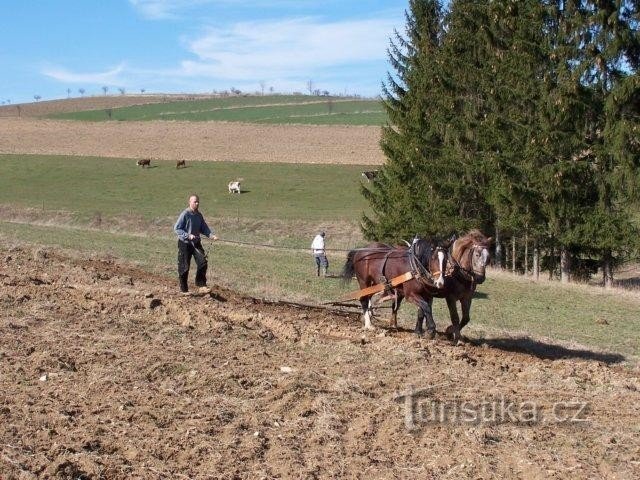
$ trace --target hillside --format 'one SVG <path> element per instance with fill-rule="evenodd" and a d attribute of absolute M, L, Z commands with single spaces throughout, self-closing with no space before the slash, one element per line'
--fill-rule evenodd
<path fill-rule="evenodd" d="M 209 98 L 211 96 L 151 94 L 146 95 L 92 96 L 65 99 L 47 100 L 37 102 L 17 104 L 5 105 L 0 106 L 0 117 L 14 117 L 18 116 L 27 117 L 40 117 L 48 115 L 55 114 L 111 108 L 115 108 L 166 102 L 169 101 L 190 100 L 196 97 L 203 98 Z"/>

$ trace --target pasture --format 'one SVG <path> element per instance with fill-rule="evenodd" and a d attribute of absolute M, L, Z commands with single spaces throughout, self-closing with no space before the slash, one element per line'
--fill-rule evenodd
<path fill-rule="evenodd" d="M 49 118 L 89 121 L 143 121 L 160 120 L 183 121 L 215 121 L 246 122 L 260 124 L 305 124 L 328 125 L 355 125 L 382 126 L 387 118 L 379 99 L 369 100 L 332 97 L 271 95 L 273 96 L 251 96 L 225 97 L 191 100 L 184 100 L 87 111 L 50 114 Z"/>

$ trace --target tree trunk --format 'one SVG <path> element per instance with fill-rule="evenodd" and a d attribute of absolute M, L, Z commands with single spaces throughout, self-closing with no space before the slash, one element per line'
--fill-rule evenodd
<path fill-rule="evenodd" d="M 502 248 L 500 234 L 500 229 L 496 224 L 495 231 L 495 265 L 497 268 L 502 269 Z"/>
<path fill-rule="evenodd" d="M 603 255 L 602 263 L 603 277 L 604 288 L 613 288 L 613 264 L 611 252 L 610 250 L 606 250 Z"/>
<path fill-rule="evenodd" d="M 566 247 L 561 248 L 560 258 L 561 280 L 563 284 L 569 283 L 570 279 L 571 263 L 571 259 L 570 254 Z"/>
<path fill-rule="evenodd" d="M 505 261 L 504 265 L 505 269 L 507 269 L 510 261 L 510 255 L 509 250 L 510 249 L 506 248 L 504 250 Z"/>
<path fill-rule="evenodd" d="M 556 255 L 554 246 L 552 246 L 549 253 L 550 257 L 549 266 L 549 280 L 553 280 L 556 262 L 556 258 L 555 255 Z"/>
<path fill-rule="evenodd" d="M 525 238 L 524 259 L 524 274 L 526 277 L 529 273 L 528 264 L 528 232 L 525 232 Z"/>
<path fill-rule="evenodd" d="M 540 268 L 540 255 L 537 238 L 534 239 L 533 254 L 533 272 L 534 280 L 537 281 L 539 280 Z"/>
<path fill-rule="evenodd" d="M 516 239 L 514 235 L 512 238 L 512 273 L 515 274 L 516 272 Z"/>

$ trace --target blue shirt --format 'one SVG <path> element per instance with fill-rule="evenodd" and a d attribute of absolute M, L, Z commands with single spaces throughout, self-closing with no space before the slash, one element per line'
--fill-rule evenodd
<path fill-rule="evenodd" d="M 190 242 L 189 237 L 189 233 L 198 237 L 202 234 L 211 237 L 213 233 L 206 223 L 201 213 L 192 211 L 190 208 L 186 208 L 180 215 L 174 227 L 174 230 L 180 240 L 186 243 Z"/>

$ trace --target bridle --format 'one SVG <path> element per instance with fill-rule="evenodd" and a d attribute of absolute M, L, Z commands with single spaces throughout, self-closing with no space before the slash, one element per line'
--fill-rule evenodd
<path fill-rule="evenodd" d="M 428 268 L 419 260 L 415 252 L 416 241 L 409 246 L 408 253 L 411 270 L 414 272 L 414 276 L 424 284 L 430 287 L 433 287 L 435 282 L 434 278 L 442 273 L 440 271 L 430 272 Z M 444 261 L 446 264 L 446 259 L 448 255 L 448 251 L 444 248 L 440 246 L 436 246 L 428 260 L 429 262 L 433 253 L 442 252 L 446 256 Z"/>
<path fill-rule="evenodd" d="M 485 249 L 489 248 L 487 246 L 482 244 L 475 243 L 469 248 L 468 248 L 464 255 L 468 255 L 468 260 L 471 267 L 470 269 L 462 266 L 455 258 L 451 253 L 450 257 L 460 275 L 464 278 L 465 281 L 473 282 L 477 281 L 477 277 L 484 277 L 484 272 L 478 271 L 474 266 L 473 258 L 473 254 L 477 248 Z M 452 250 L 455 243 L 455 241 L 451 247 Z"/>

